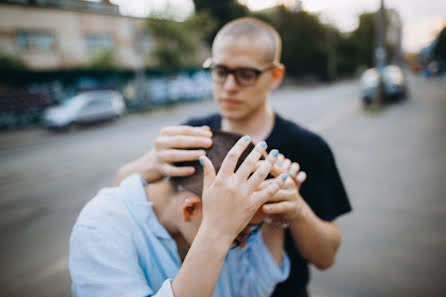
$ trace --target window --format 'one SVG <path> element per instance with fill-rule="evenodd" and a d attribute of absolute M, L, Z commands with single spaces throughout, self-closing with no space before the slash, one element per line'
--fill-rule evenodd
<path fill-rule="evenodd" d="M 108 49 L 112 49 L 114 45 L 113 40 L 110 36 L 106 35 L 87 34 L 84 38 L 87 50 L 90 51 L 104 50 Z"/>
<path fill-rule="evenodd" d="M 54 38 L 52 34 L 43 32 L 30 32 L 20 31 L 16 33 L 16 42 L 18 47 L 20 51 L 51 51 L 54 46 Z"/>

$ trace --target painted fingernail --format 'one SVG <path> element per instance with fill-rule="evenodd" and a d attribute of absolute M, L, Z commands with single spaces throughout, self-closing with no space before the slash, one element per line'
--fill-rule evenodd
<path fill-rule="evenodd" d="M 294 172 L 290 171 L 287 173 L 291 176 L 295 175 L 294 174 Z"/>
<path fill-rule="evenodd" d="M 279 152 L 277 149 L 274 149 L 272 153 L 273 156 L 276 157 L 278 156 Z"/>
<path fill-rule="evenodd" d="M 247 142 L 250 141 L 250 137 L 247 135 L 248 136 L 244 136 L 243 139 L 243 140 Z"/>
<path fill-rule="evenodd" d="M 200 156 L 199 161 L 202 167 L 203 165 L 204 167 L 204 162 L 202 158 Z"/>
<path fill-rule="evenodd" d="M 282 175 L 282 180 L 286 180 L 288 176 L 289 175 L 286 174 Z"/>
<path fill-rule="evenodd" d="M 260 144 L 260 146 L 263 148 L 267 146 L 265 145 L 267 145 L 265 141 L 262 141 Z"/>
<path fill-rule="evenodd" d="M 281 165 L 281 163 L 280 162 L 276 162 L 276 164 L 279 168 Z"/>

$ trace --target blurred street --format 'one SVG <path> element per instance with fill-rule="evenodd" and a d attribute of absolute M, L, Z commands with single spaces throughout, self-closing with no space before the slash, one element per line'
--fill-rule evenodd
<path fill-rule="evenodd" d="M 444 200 L 446 185 L 442 180 L 446 175 L 446 134 L 446 82 L 428 81 L 418 77 L 409 76 L 410 97 L 408 101 L 390 106 L 381 111 L 364 111 L 360 105 L 358 81 L 350 80 L 313 87 L 284 87 L 273 93 L 271 100 L 277 111 L 286 117 L 323 135 L 332 147 L 353 206 L 353 212 L 338 221 L 343 234 L 343 242 L 335 266 L 326 272 L 314 271 L 311 292 L 317 297 L 396 296 L 446 296 L 446 269 L 443 257 L 446 250 L 446 204 Z M 217 111 L 212 100 L 182 104 L 156 111 L 129 115 L 116 122 L 89 128 L 77 129 L 68 133 L 51 133 L 37 128 L 0 134 L 0 262 L 0 296 L 62 297 L 71 295 L 68 267 L 68 248 L 71 229 L 81 208 L 100 188 L 112 185 L 115 173 L 119 166 L 147 151 L 163 126 L 177 124 L 188 118 Z"/>

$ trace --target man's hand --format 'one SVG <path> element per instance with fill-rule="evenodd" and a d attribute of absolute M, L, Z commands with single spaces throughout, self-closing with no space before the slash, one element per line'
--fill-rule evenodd
<path fill-rule="evenodd" d="M 201 148 L 208 148 L 212 146 L 212 133 L 209 127 L 205 126 L 201 127 L 181 126 L 170 126 L 162 129 L 159 136 L 155 141 L 154 146 L 151 150 L 136 160 L 126 164 L 119 170 L 116 178 L 115 185 L 119 185 L 124 178 L 134 173 L 139 173 L 143 179 L 149 182 L 153 182 L 161 178 L 166 175 L 173 176 L 186 176 L 194 174 L 194 167 L 180 167 L 174 166 L 174 162 L 196 161 L 201 156 L 205 155 L 205 151 Z"/>
<path fill-rule="evenodd" d="M 200 157 L 204 167 L 203 202 L 203 218 L 200 229 L 211 230 L 221 235 L 221 237 L 225 242 L 230 244 L 236 237 L 247 225 L 259 208 L 273 197 L 284 183 L 287 176 L 283 175 L 279 176 L 269 183 L 269 185 L 258 191 L 259 185 L 264 181 L 277 159 L 277 150 L 273 150 L 268 156 L 263 164 L 255 170 L 258 161 L 266 148 L 266 142 L 258 143 L 234 174 L 238 159 L 247 147 L 250 141 L 249 137 L 245 136 L 240 139 L 228 153 L 223 162 L 219 172 L 216 176 L 215 170 L 210 160 L 206 157 Z"/>
<path fill-rule="evenodd" d="M 283 187 L 279 190 L 269 202 L 271 203 L 266 204 L 262 207 L 262 211 L 266 214 L 271 215 L 282 214 L 286 220 L 291 221 L 299 218 L 302 214 L 305 203 L 299 192 L 300 187 L 306 178 L 306 173 L 300 170 L 299 164 L 291 161 L 280 154 L 276 163 L 271 170 L 271 174 L 274 176 L 278 176 L 282 174 L 288 174 L 290 178 L 286 182 Z M 266 179 L 260 186 L 261 190 L 269 185 L 270 181 Z"/>

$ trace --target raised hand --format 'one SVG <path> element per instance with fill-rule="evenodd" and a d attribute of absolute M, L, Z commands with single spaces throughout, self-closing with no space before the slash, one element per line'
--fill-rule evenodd
<path fill-rule="evenodd" d="M 213 166 L 210 160 L 206 157 L 201 157 L 200 159 L 204 167 L 203 202 L 203 219 L 200 228 L 206 228 L 218 233 L 227 240 L 226 242 L 231 243 L 241 231 L 245 228 L 256 212 L 262 205 L 269 201 L 285 182 L 288 175 L 284 174 L 276 178 L 265 187 L 259 190 L 260 184 L 264 181 L 277 159 L 278 151 L 276 150 L 271 151 L 261 166 L 256 169 L 256 164 L 266 148 L 266 143 L 262 142 L 256 145 L 255 147 L 240 166 L 236 172 L 234 172 L 239 158 L 250 142 L 249 136 L 244 136 L 238 141 L 228 153 L 223 162 L 217 175 Z"/>

